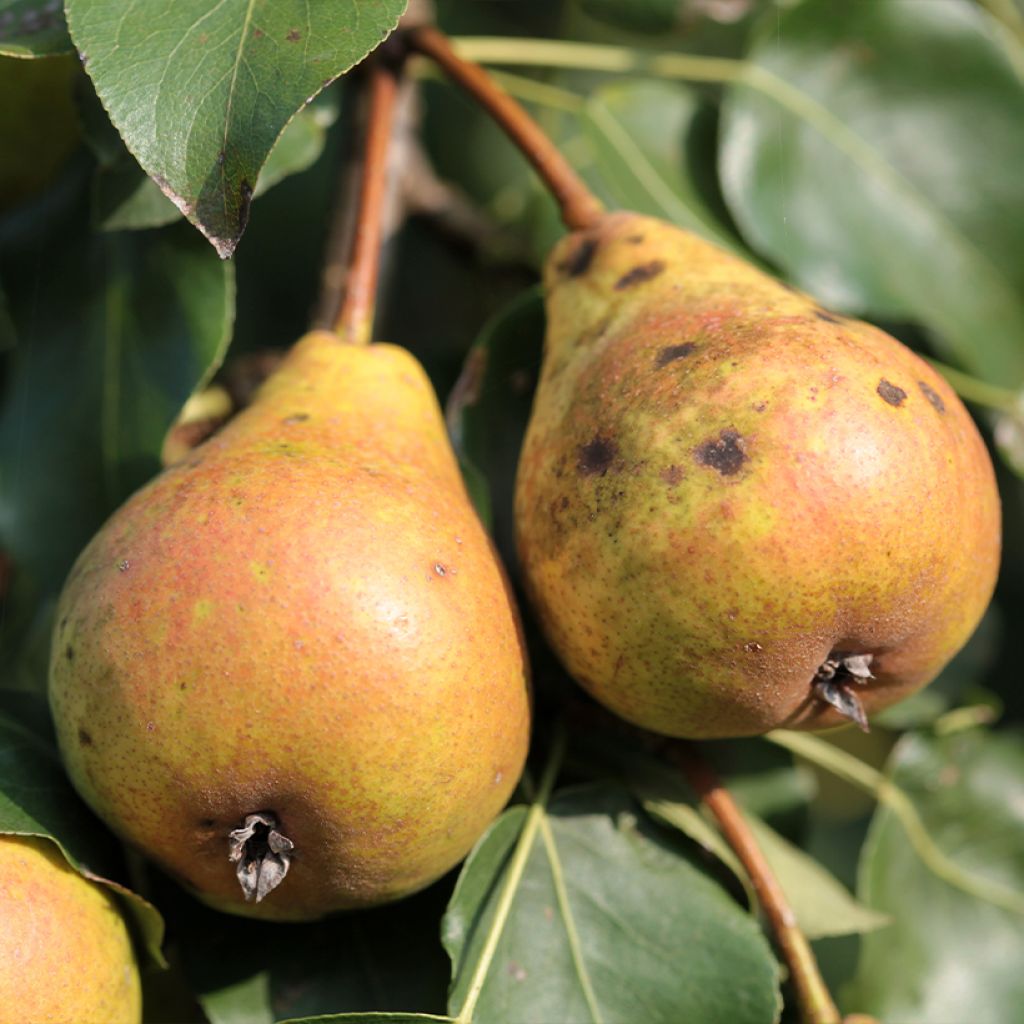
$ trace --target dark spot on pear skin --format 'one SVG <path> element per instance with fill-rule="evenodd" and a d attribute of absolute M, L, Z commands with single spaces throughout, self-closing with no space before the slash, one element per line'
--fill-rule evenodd
<path fill-rule="evenodd" d="M 880 397 L 889 404 L 895 407 L 899 407 L 907 397 L 907 393 L 901 388 L 882 378 L 879 383 L 876 390 Z"/>
<path fill-rule="evenodd" d="M 650 280 L 661 274 L 666 268 L 665 262 L 661 260 L 655 260 L 648 263 L 636 266 L 621 277 L 614 285 L 615 290 L 622 290 Z"/>
<path fill-rule="evenodd" d="M 569 277 L 576 277 L 585 273 L 589 268 L 598 247 L 596 240 L 592 239 L 585 239 L 576 246 L 573 253 L 560 265 L 560 269 Z"/>
<path fill-rule="evenodd" d="M 677 360 L 691 355 L 697 348 L 696 344 L 692 342 L 688 342 L 682 344 L 670 346 L 661 349 L 658 354 L 656 360 L 656 367 L 660 369 Z"/>
<path fill-rule="evenodd" d="M 447 568 L 441 563 L 439 562 L 434 564 L 434 572 L 439 576 L 444 578 L 447 574 Z"/>
<path fill-rule="evenodd" d="M 840 324 L 844 321 L 833 314 L 819 308 L 815 308 L 813 312 L 816 318 L 822 321 L 833 324 Z"/>
<path fill-rule="evenodd" d="M 577 472 L 583 475 L 605 475 L 610 467 L 618 451 L 616 443 L 597 434 L 593 440 L 579 447 L 578 451 Z"/>
<path fill-rule="evenodd" d="M 932 406 L 940 413 L 944 413 L 946 409 L 943 399 L 936 391 L 923 381 L 919 381 L 918 384 L 921 391 Z"/>
<path fill-rule="evenodd" d="M 123 559 L 118 563 L 117 567 L 119 571 L 124 572 L 128 571 L 130 567 L 130 563 L 128 559 Z"/>
<path fill-rule="evenodd" d="M 216 823 L 215 819 L 211 818 L 202 818 L 199 823 L 199 827 L 205 829 L 213 828 Z"/>
<path fill-rule="evenodd" d="M 74 650 L 71 644 L 68 644 L 65 650 L 65 655 L 66 659 L 70 662 L 74 659 Z"/>
<path fill-rule="evenodd" d="M 759 653 L 763 651 L 763 647 L 760 643 L 753 641 L 744 644 L 744 650 L 750 653 Z"/>
<path fill-rule="evenodd" d="M 642 234 L 636 234 L 627 237 L 626 242 L 633 244 L 642 244 L 645 240 L 645 236 Z"/>
<path fill-rule="evenodd" d="M 724 476 L 730 476 L 736 474 L 747 459 L 744 440 L 735 429 L 729 428 L 722 431 L 717 439 L 710 439 L 699 446 L 695 451 L 695 459 L 700 464 L 715 469 Z"/>
<path fill-rule="evenodd" d="M 93 746 L 93 740 L 90 733 L 85 729 L 79 726 L 78 733 L 78 739 L 81 746 Z"/>
<path fill-rule="evenodd" d="M 310 418 L 308 413 L 298 413 L 287 416 L 282 422 L 289 425 L 306 421 Z"/>
<path fill-rule="evenodd" d="M 685 476 L 682 468 L 676 465 L 671 465 L 661 472 L 660 476 L 663 481 L 670 486 L 675 486 L 679 484 Z"/>

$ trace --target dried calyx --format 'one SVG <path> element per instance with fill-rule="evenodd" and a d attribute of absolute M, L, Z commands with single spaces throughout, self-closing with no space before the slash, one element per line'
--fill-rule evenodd
<path fill-rule="evenodd" d="M 294 845 L 285 835 L 277 830 L 277 820 L 275 815 L 268 811 L 247 815 L 242 826 L 229 833 L 229 860 L 236 865 L 236 874 L 246 901 L 260 902 L 283 881 L 290 867 Z"/>
<path fill-rule="evenodd" d="M 861 685 L 874 678 L 870 668 L 873 658 L 872 654 L 847 654 L 834 651 L 817 671 L 812 684 L 816 696 L 827 703 L 845 717 L 856 723 L 866 733 L 869 728 L 865 710 L 853 686 Z"/>

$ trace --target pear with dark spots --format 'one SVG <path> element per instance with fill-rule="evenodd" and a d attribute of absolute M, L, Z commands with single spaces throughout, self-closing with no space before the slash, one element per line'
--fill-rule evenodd
<path fill-rule="evenodd" d="M 303 920 L 399 898 L 430 883 L 460 860 L 505 804 L 525 764 L 530 714 L 527 661 L 514 601 L 495 552 L 469 501 L 431 384 L 414 357 L 394 345 L 345 345 L 332 333 L 314 332 L 300 340 L 242 413 L 130 499 L 104 526 L 78 560 L 61 597 L 51 659 L 50 698 L 63 757 L 78 791 L 117 832 L 219 910 L 279 920 Z"/>
<path fill-rule="evenodd" d="M 515 504 L 518 552 L 524 583 L 552 646 L 570 673 L 603 704 L 635 724 L 672 736 L 702 738 L 756 735 L 778 727 L 816 729 L 867 718 L 930 682 L 969 638 L 991 598 L 1000 554 L 1000 507 L 992 467 L 978 430 L 954 392 L 929 365 L 882 330 L 824 312 L 809 298 L 688 232 L 640 215 L 616 212 L 561 241 L 544 272 L 548 322 L 541 375 L 518 469 Z M 556 499 L 568 499 L 574 514 L 553 521 L 551 510 Z M 574 253 L 587 252 L 586 269 L 575 273 Z"/>

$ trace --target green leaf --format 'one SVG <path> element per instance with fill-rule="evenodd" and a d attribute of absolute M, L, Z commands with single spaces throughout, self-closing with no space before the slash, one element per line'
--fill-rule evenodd
<path fill-rule="evenodd" d="M 892 0 L 837 5 L 829 0 L 807 0 L 794 8 L 767 16 L 750 53 L 753 65 L 729 90 L 724 103 L 721 160 L 722 183 L 732 211 L 750 242 L 780 264 L 790 278 L 830 305 L 879 317 L 913 319 L 933 331 L 938 345 L 977 375 L 1002 383 L 1024 382 L 1024 204 L 1020 203 L 1020 167 L 1024 165 L 1024 85 L 984 13 L 966 0 L 911 5 Z"/>
<path fill-rule="evenodd" d="M 90 143 L 100 162 L 94 174 L 92 201 L 94 222 L 103 231 L 147 229 L 173 223 L 183 215 L 147 174 L 126 148 L 96 99 L 94 104 L 89 104 L 86 124 Z M 318 159 L 324 148 L 328 129 L 338 116 L 338 98 L 335 90 L 327 90 L 295 115 L 277 141 L 259 175 L 252 198 L 257 198 L 289 175 L 306 170 Z"/>
<path fill-rule="evenodd" d="M 42 712 L 30 706 L 25 694 L 8 695 L 0 689 L 0 833 L 42 837 L 54 841 L 70 864 L 84 876 L 114 890 L 132 915 L 149 956 L 158 963 L 164 963 L 160 948 L 163 938 L 163 922 L 158 910 L 114 879 L 120 851 L 112 836 L 73 792 L 54 748 L 30 724 L 23 724 L 24 718 L 36 725 Z"/>
<path fill-rule="evenodd" d="M 24 58 L 37 58 L 73 52 L 73 48 L 67 32 L 63 8 L 59 0 L 0 0 L 0 55 Z"/>
<path fill-rule="evenodd" d="M 183 225 L 157 232 L 94 236 L 79 232 L 57 236 L 32 257 L 5 268 L 19 340 L 0 407 L 0 546 L 11 555 L 18 580 L 27 581 L 25 599 L 33 604 L 58 590 L 73 558 L 110 512 L 159 468 L 158 456 L 164 433 L 193 389 L 200 385 L 219 364 L 230 336 L 234 295 L 233 274 L 190 229 Z"/>
<path fill-rule="evenodd" d="M 468 995 L 473 1000 L 473 1024 L 506 1024 L 511 1020 L 635 1022 L 722 1020 L 772 1022 L 779 1011 L 777 966 L 755 922 L 689 857 L 688 850 L 654 828 L 626 792 L 613 785 L 579 787 L 556 794 L 545 809 L 516 807 L 506 812 L 480 841 L 464 867 L 443 924 L 443 938 L 454 963 L 450 1013 L 464 1010 Z M 509 915 L 503 923 L 495 911 L 508 886 L 512 886 Z M 511 869 L 522 842 L 529 844 L 519 878 Z"/>
<path fill-rule="evenodd" d="M 805 803 L 814 792 L 805 767 L 793 767 L 790 758 L 780 756 L 765 743 L 747 741 L 702 745 L 702 753 L 714 761 L 739 805 L 761 850 L 778 879 L 805 935 L 811 939 L 864 932 L 882 926 L 888 918 L 858 903 L 842 884 L 823 866 L 765 822 L 758 814 L 786 812 L 795 800 Z M 745 869 L 699 804 L 677 769 L 661 761 L 634 758 L 625 763 L 628 784 L 650 814 L 681 832 L 718 857 L 743 885 L 751 906 L 757 905 L 754 888 Z"/>
<path fill-rule="evenodd" d="M 173 901 L 178 915 L 169 921 L 181 948 L 184 971 L 211 1024 L 271 1024 L 284 1018 L 309 1018 L 330 1013 L 407 1012 L 415 1010 L 442 1010 L 445 1003 L 446 959 L 436 932 L 448 891 L 441 885 L 390 906 L 339 915 L 308 924 L 282 924 L 232 918 L 208 909 L 168 886 L 167 903 Z"/>
<path fill-rule="evenodd" d="M 742 249 L 705 198 L 697 178 L 698 152 L 713 153 L 715 125 L 696 91 L 682 84 L 657 81 L 628 81 L 606 84 L 591 93 L 584 108 L 583 127 L 594 151 L 595 167 L 615 206 L 666 219 L 736 252 Z"/>
<path fill-rule="evenodd" d="M 69 28 L 101 100 L 134 156 L 165 193 L 209 239 L 222 257 L 231 256 L 244 230 L 258 174 L 279 135 L 297 111 L 331 81 L 360 60 L 392 31 L 407 0 L 347 0 L 341 3 L 311 5 L 297 0 L 258 4 L 253 0 L 177 0 L 173 5 L 154 0 L 126 4 L 119 0 L 66 0 Z"/>
<path fill-rule="evenodd" d="M 478 492 L 485 483 L 493 533 L 498 547 L 509 566 L 514 566 L 513 494 L 515 473 L 520 449 L 532 406 L 532 398 L 540 366 L 545 320 L 543 303 L 539 289 L 533 288 L 519 296 L 486 325 L 466 357 L 459 379 L 450 393 L 446 406 L 446 418 L 455 450 L 470 468 L 471 479 Z M 478 506 L 485 500 L 479 496 Z"/>
<path fill-rule="evenodd" d="M 1000 1024 L 1013 1018 L 1024 1003 L 1024 920 L 1020 914 L 979 900 L 952 887 L 927 870 L 908 843 L 891 809 L 879 806 L 862 853 L 858 893 L 866 903 L 892 916 L 894 924 L 864 938 L 860 963 L 847 1003 L 886 1020 L 941 1024 L 957 1019 L 976 1024 Z M 906 735 L 894 750 L 890 764 L 891 779 L 912 797 L 932 838 L 962 869 L 1024 894 L 1024 734 L 1019 730 L 995 733 L 979 728 L 940 738 Z"/>
<path fill-rule="evenodd" d="M 934 840 L 914 802 L 903 788 L 869 765 L 826 740 L 808 733 L 775 730 L 764 737 L 769 741 L 777 744 L 870 794 L 889 810 L 899 822 L 911 847 L 923 865 L 939 879 L 966 895 L 980 900 L 1024 918 L 1024 892 L 1004 885 L 983 873 L 972 872 L 946 853 Z M 948 714 L 958 719 L 964 714 L 976 721 L 979 708 L 961 708 Z"/>
<path fill-rule="evenodd" d="M 823 865 L 784 838 L 755 816 L 747 814 L 746 819 L 758 845 L 776 876 L 796 916 L 798 924 L 807 938 L 813 939 L 869 932 L 888 924 L 889 916 L 859 902 Z"/>

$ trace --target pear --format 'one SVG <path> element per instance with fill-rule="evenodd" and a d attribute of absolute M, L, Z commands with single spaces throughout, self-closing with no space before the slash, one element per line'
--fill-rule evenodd
<path fill-rule="evenodd" d="M 650 218 L 621 211 L 563 239 L 544 270 L 548 323 L 541 374 L 517 474 L 515 504 L 518 553 L 526 587 L 555 652 L 581 685 L 620 717 L 665 735 L 695 738 L 750 736 L 778 727 L 818 729 L 865 717 L 924 686 L 969 638 L 991 597 L 1000 553 L 1000 507 L 992 466 L 976 427 L 952 390 L 930 366 L 880 329 L 823 310 L 810 299 L 692 234 Z"/>
<path fill-rule="evenodd" d="M 55 844 L 44 838 L 0 835 L 0 989 L 0 1024 L 43 1022 L 50 1024 L 137 1024 L 141 1019 L 141 990 L 139 974 L 126 925 L 112 895 L 71 868 Z"/>
<path fill-rule="evenodd" d="M 112 828 L 217 909 L 270 919 L 301 920 L 396 899 L 429 884 L 459 861 L 507 801 L 525 763 L 530 715 L 527 661 L 514 601 L 489 539 L 468 500 L 431 385 L 415 358 L 394 345 L 347 345 L 326 331 L 302 337 L 243 413 L 128 500 L 106 523 L 75 563 L 59 602 L 51 657 L 50 696 L 61 750 L 74 786 Z"/>

